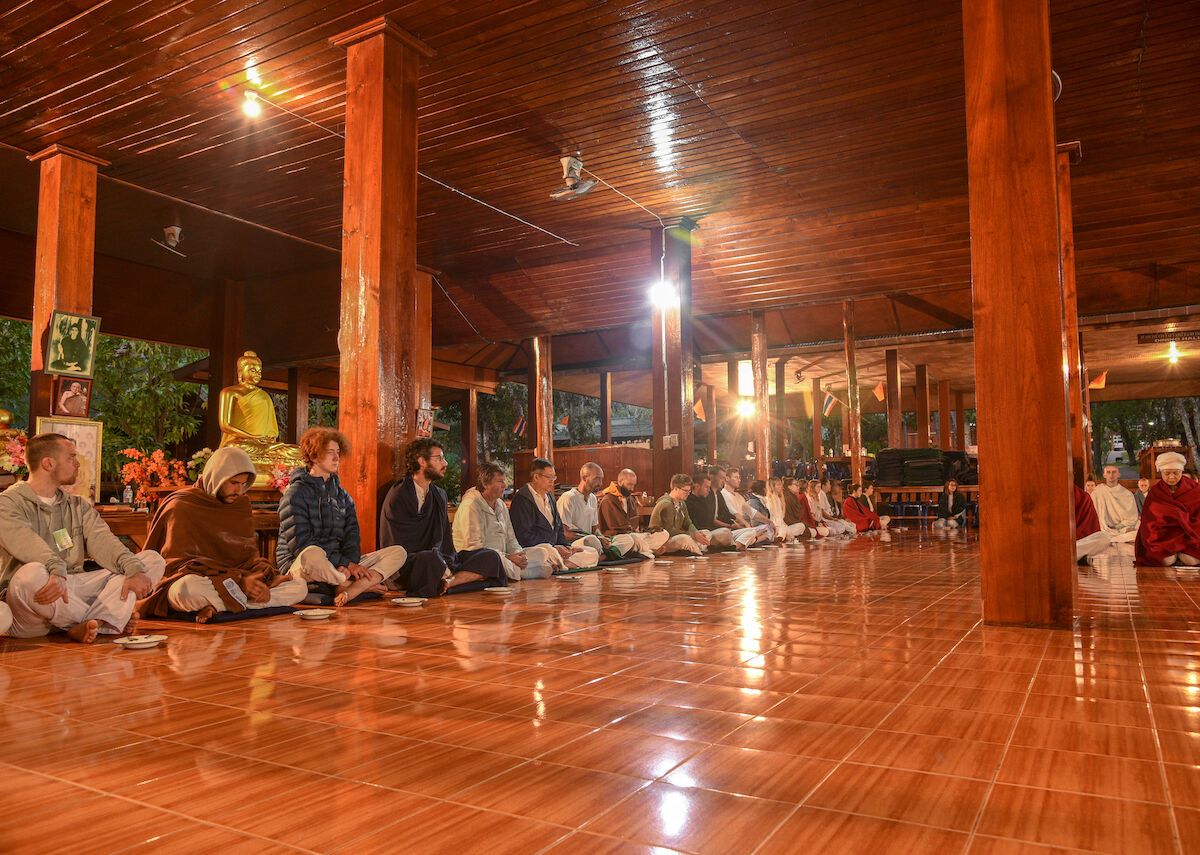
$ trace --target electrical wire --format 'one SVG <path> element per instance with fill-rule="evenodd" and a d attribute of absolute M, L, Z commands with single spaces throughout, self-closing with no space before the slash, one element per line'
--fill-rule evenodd
<path fill-rule="evenodd" d="M 419 176 L 452 192 L 504 216 L 545 234 L 569 246 L 579 247 L 578 243 L 568 239 L 504 210 L 418 170 Z M 254 98 L 315 127 L 332 136 L 345 140 L 345 135 L 335 129 L 317 122 L 265 97 L 259 93 L 252 90 L 245 90 L 253 93 Z"/>
<path fill-rule="evenodd" d="M 645 211 L 657 220 L 661 228 L 661 242 L 662 253 L 660 259 L 660 281 L 665 281 L 665 271 L 666 239 L 665 235 L 667 228 L 663 218 L 630 196 L 626 194 L 594 172 L 582 166 L 580 171 L 585 172 L 593 177 L 600 183 L 639 208 Z"/>
<path fill-rule="evenodd" d="M 498 342 L 484 336 L 462 310 L 454 299 L 442 284 L 436 275 L 431 277 L 445 297 L 481 340 L 490 345 L 502 344 L 502 342 Z"/>

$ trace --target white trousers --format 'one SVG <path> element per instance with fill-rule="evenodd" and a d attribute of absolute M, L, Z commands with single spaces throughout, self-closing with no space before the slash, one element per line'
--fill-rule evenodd
<path fill-rule="evenodd" d="M 301 551 L 293 561 L 288 571 L 294 578 L 300 578 L 307 582 L 316 582 L 330 584 L 337 586 L 345 585 L 349 580 L 347 576 L 332 565 L 323 549 L 316 545 L 310 545 Z M 357 564 L 380 573 L 384 581 L 395 575 L 407 560 L 407 551 L 402 547 L 397 545 L 382 548 L 376 551 L 361 556 Z"/>
<path fill-rule="evenodd" d="M 519 567 L 502 554 L 502 562 L 509 580 L 518 581 L 524 579 L 537 579 L 550 577 L 556 569 L 562 569 L 566 567 L 565 561 L 553 546 L 548 544 L 543 544 L 522 548 L 527 560 L 525 568 Z"/>
<path fill-rule="evenodd" d="M 1130 530 L 1115 532 L 1111 531 L 1107 532 L 1114 543 L 1131 543 L 1136 541 L 1137 533 L 1137 527 L 1136 525 Z"/>
<path fill-rule="evenodd" d="M 37 604 L 34 598 L 37 592 L 49 582 L 49 573 L 42 563 L 29 563 L 20 567 L 11 579 L 7 593 L 7 603 L 11 611 L 12 623 L 8 634 L 16 638 L 29 638 L 45 636 L 53 629 L 65 630 L 89 620 L 98 620 L 101 634 L 120 634 L 130 620 L 138 597 L 131 592 L 124 600 L 120 596 L 125 577 L 106 570 L 98 570 L 66 575 L 67 601 L 57 600 L 49 604 Z M 165 570 L 165 561 L 157 552 L 148 550 L 136 554 L 144 567 L 152 588 L 161 580 Z"/>
<path fill-rule="evenodd" d="M 945 528 L 955 529 L 959 527 L 960 523 L 957 517 L 953 518 L 939 518 L 933 523 L 933 527 L 938 529 Z"/>
<path fill-rule="evenodd" d="M 6 602 L 0 601 L 0 637 L 7 634 L 12 624 L 12 612 Z"/>
<path fill-rule="evenodd" d="M 662 530 L 654 532 L 634 532 L 614 535 L 611 539 L 612 544 L 619 550 L 622 556 L 634 552 L 650 556 L 663 549 L 670 538 L 667 532 Z"/>
<path fill-rule="evenodd" d="M 228 610 L 210 578 L 193 574 L 185 576 L 172 584 L 168 589 L 168 601 L 171 607 L 177 611 L 190 612 L 199 611 L 211 605 L 218 613 Z M 246 608 L 253 609 L 296 605 L 308 595 L 307 582 L 302 578 L 292 577 L 288 580 L 270 589 L 270 599 L 264 603 L 246 602 Z"/>
<path fill-rule="evenodd" d="M 1077 561 L 1097 554 L 1108 548 L 1112 543 L 1112 537 L 1103 531 L 1100 531 L 1076 540 L 1076 555 Z"/>
<path fill-rule="evenodd" d="M 843 519 L 828 518 L 823 521 L 832 536 L 847 535 L 854 535 L 858 533 L 856 527 L 853 523 Z"/>

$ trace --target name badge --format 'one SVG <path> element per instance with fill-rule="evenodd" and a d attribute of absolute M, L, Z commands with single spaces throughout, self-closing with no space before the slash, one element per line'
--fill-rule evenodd
<path fill-rule="evenodd" d="M 64 551 L 71 550 L 74 545 L 73 540 L 68 530 L 64 528 L 55 531 L 52 536 L 59 551 Z"/>

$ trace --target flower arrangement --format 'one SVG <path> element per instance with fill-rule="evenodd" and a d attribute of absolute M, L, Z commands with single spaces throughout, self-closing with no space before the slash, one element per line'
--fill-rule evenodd
<path fill-rule="evenodd" d="M 25 453 L 27 438 L 23 433 L 9 438 L 0 451 L 0 472 L 20 476 L 27 474 L 27 469 Z"/>
<path fill-rule="evenodd" d="M 214 452 L 211 448 L 205 447 L 193 454 L 186 464 L 186 476 L 189 483 L 195 483 L 201 475 L 206 464 Z"/>
<path fill-rule="evenodd" d="M 273 489 L 277 490 L 281 493 L 285 491 L 290 483 L 291 471 L 288 467 L 280 465 L 272 467 L 271 474 L 271 478 L 268 485 Z"/>
<path fill-rule="evenodd" d="M 123 483 L 137 486 L 136 500 L 141 501 L 149 501 L 152 497 L 148 491 L 153 488 L 163 486 L 184 486 L 187 482 L 187 469 L 182 461 L 170 459 L 168 455 L 160 449 L 148 454 L 133 448 L 125 448 L 120 453 L 132 461 L 122 466 L 121 476 Z"/>

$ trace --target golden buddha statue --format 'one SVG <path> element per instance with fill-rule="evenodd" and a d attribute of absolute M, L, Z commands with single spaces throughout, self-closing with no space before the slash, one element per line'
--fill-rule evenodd
<path fill-rule="evenodd" d="M 238 384 L 221 389 L 219 401 L 219 424 L 222 435 L 220 447 L 235 446 L 247 452 L 256 467 L 256 478 L 254 486 L 265 486 L 271 481 L 273 468 L 282 467 L 289 470 L 306 465 L 298 446 L 279 442 L 279 430 L 272 399 L 258 384 L 262 377 L 262 362 L 255 352 L 247 351 L 237 361 Z"/>

